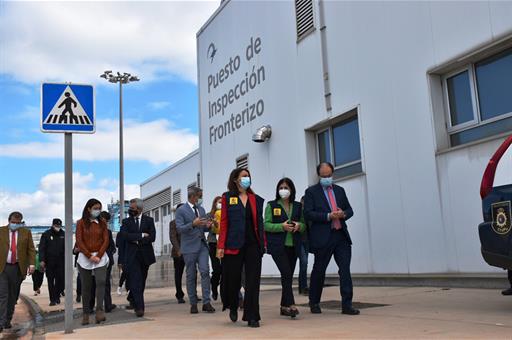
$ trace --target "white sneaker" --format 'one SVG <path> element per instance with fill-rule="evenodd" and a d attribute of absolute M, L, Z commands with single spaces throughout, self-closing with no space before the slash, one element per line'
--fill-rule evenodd
<path fill-rule="evenodd" d="M 123 288 L 119 287 L 117 289 L 117 295 L 120 295 L 118 296 L 122 295 L 122 290 L 121 289 Z"/>

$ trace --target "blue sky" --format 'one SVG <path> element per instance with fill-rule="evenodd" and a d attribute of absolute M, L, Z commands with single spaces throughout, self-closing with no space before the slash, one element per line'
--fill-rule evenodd
<path fill-rule="evenodd" d="M 12 3 L 0 2 L 0 116 L 4 120 L 0 139 L 0 220 L 4 222 L 9 211 L 21 209 L 28 224 L 43 223 L 54 216 L 63 216 L 63 136 L 59 134 L 45 134 L 40 132 L 40 83 L 47 81 L 89 83 L 95 85 L 97 130 L 95 135 L 74 135 L 75 216 L 88 198 L 95 195 L 105 203 L 118 196 L 118 86 L 99 79 L 99 74 L 108 69 L 130 72 L 139 76 L 141 81 L 123 86 L 123 109 L 125 121 L 125 189 L 128 195 L 138 195 L 138 184 L 197 148 L 198 112 L 195 60 L 195 34 L 215 9 L 219 2 L 109 3 Z M 77 12 L 86 24 L 70 25 L 69 15 Z M 111 23 L 112 16 L 121 18 Z"/>

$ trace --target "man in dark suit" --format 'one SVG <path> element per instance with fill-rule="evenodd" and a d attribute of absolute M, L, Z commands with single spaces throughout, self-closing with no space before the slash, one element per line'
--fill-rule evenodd
<path fill-rule="evenodd" d="M 334 167 L 329 163 L 320 163 L 317 168 L 317 173 L 320 179 L 319 183 L 307 189 L 305 195 L 304 217 L 310 222 L 309 235 L 309 242 L 310 252 L 314 254 L 314 263 L 310 281 L 309 300 L 311 313 L 317 314 L 321 313 L 320 303 L 325 277 L 325 271 L 333 255 L 339 269 L 340 283 L 340 291 L 342 299 L 342 314 L 359 315 L 359 310 L 354 309 L 352 305 L 353 289 L 350 268 L 352 243 L 347 226 L 346 221 L 353 216 L 353 211 L 343 188 L 334 184 L 332 178 Z"/>
<path fill-rule="evenodd" d="M 9 224 L 0 228 L 0 333 L 5 329 L 12 328 L 11 322 L 14 313 L 16 302 L 19 296 L 20 286 L 27 274 L 30 275 L 35 271 L 35 249 L 30 229 L 26 228 L 24 223 L 22 214 L 19 212 L 12 212 L 8 218 Z"/>
<path fill-rule="evenodd" d="M 129 305 L 135 309 L 136 317 L 143 317 L 145 308 L 144 301 L 144 293 L 149 267 L 156 262 L 154 251 L 152 244 L 155 240 L 156 232 L 153 218 L 141 214 L 143 210 L 143 201 L 140 199 L 131 199 L 130 204 L 129 213 L 130 217 L 123 220 L 120 232 L 124 245 L 121 253 L 122 257 L 119 261 L 122 265 L 124 270 L 127 274 L 127 279 L 130 290 L 128 297 Z"/>

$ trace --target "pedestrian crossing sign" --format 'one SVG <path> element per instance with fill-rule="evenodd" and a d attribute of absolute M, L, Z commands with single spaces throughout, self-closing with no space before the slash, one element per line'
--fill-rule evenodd
<path fill-rule="evenodd" d="M 41 128 L 42 132 L 58 133 L 95 133 L 95 118 L 94 87 L 90 85 L 63 83 L 43 83 L 41 89 Z"/>

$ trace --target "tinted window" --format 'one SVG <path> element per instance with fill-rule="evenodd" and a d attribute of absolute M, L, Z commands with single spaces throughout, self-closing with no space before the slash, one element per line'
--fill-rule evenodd
<path fill-rule="evenodd" d="M 451 121 L 451 125 L 454 126 L 473 120 L 474 116 L 473 110 L 469 74 L 467 70 L 458 74 L 447 79 L 447 83 L 449 106 Z"/>
<path fill-rule="evenodd" d="M 320 162 L 331 162 L 331 150 L 329 136 L 329 130 L 324 131 L 318 134 L 318 146 Z"/>
<path fill-rule="evenodd" d="M 512 117 L 508 117 L 510 118 L 500 120 L 487 124 L 483 125 L 467 130 L 453 134 L 450 137 L 452 146 L 455 146 L 476 141 L 480 139 L 497 135 L 512 130 Z"/>
<path fill-rule="evenodd" d="M 481 119 L 485 120 L 512 112 L 512 50 L 508 50 L 476 64 L 475 65 L 476 78 Z"/>
<path fill-rule="evenodd" d="M 357 117 L 343 122 L 333 127 L 333 138 L 335 166 L 339 166 L 356 161 L 361 160 L 360 144 L 358 122 Z"/>

